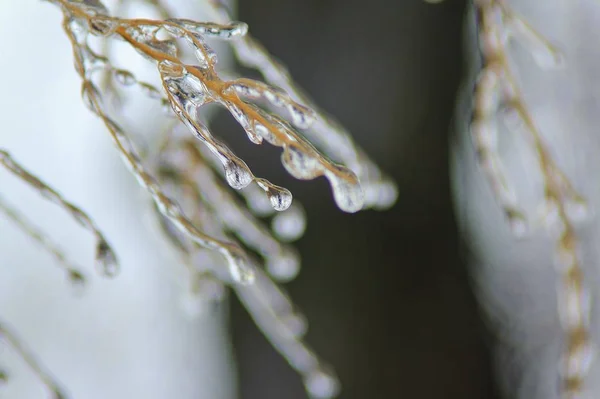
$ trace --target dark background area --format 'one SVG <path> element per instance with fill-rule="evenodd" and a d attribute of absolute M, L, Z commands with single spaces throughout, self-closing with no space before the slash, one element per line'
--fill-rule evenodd
<path fill-rule="evenodd" d="M 485 342 L 485 331 L 469 286 L 466 267 L 459 257 L 459 239 L 453 214 L 448 171 L 448 135 L 462 68 L 461 42 L 464 1 L 450 1 L 435 6 L 416 0 L 239 0 L 239 19 L 248 23 L 252 34 L 287 65 L 297 82 L 327 111 L 337 117 L 353 134 L 359 144 L 397 181 L 400 194 L 397 204 L 387 212 L 364 211 L 351 216 L 337 210 L 325 179 L 301 183 L 286 175 L 278 159 L 279 151 L 256 151 L 252 144 L 240 143 L 233 146 L 257 173 L 291 189 L 308 213 L 308 231 L 297 244 L 304 261 L 300 276 L 286 287 L 311 324 L 306 340 L 335 368 L 343 385 L 341 398 L 495 398 L 489 350 Z M 241 398 L 306 398 L 300 379 L 262 336 L 239 303 L 234 301 L 231 315 L 233 335 L 240 375 Z M 222 118 L 220 123 L 236 129 L 232 118 Z"/>

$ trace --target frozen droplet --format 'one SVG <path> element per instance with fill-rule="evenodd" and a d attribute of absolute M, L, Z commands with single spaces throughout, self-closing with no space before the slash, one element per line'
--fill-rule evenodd
<path fill-rule="evenodd" d="M 272 145 L 279 146 L 281 145 L 281 141 L 266 127 L 258 122 L 254 121 L 254 129 L 255 133 L 263 138 Z"/>
<path fill-rule="evenodd" d="M 292 205 L 290 208 L 285 211 L 275 215 L 272 221 L 272 228 L 277 237 L 284 241 L 294 241 L 302 236 L 306 228 L 306 217 L 303 209 L 299 206 Z"/>
<path fill-rule="evenodd" d="M 338 395 L 340 388 L 339 380 L 330 372 L 321 368 L 316 368 L 316 369 L 309 371 L 305 377 L 304 382 L 306 388 L 310 396 L 319 399 L 329 399 Z"/>
<path fill-rule="evenodd" d="M 342 167 L 338 167 L 338 172 L 341 176 L 330 171 L 326 171 L 326 175 L 331 185 L 336 203 L 340 209 L 346 212 L 353 213 L 362 209 L 364 204 L 364 192 L 360 183 L 355 175 L 347 169 Z"/>
<path fill-rule="evenodd" d="M 125 86 L 130 86 L 136 83 L 136 79 L 134 75 L 130 72 L 126 70 L 120 69 L 116 69 L 114 72 L 115 79 L 122 85 Z"/>
<path fill-rule="evenodd" d="M 292 202 L 293 197 L 290 191 L 284 188 L 275 187 L 277 188 L 272 187 L 267 191 L 267 195 L 270 201 L 273 208 L 277 211 L 284 211 L 289 208 Z"/>
<path fill-rule="evenodd" d="M 226 36 L 227 39 L 240 37 L 246 35 L 248 31 L 248 26 L 246 23 L 238 21 L 233 21 L 229 23 L 229 27 L 228 32 L 220 36 Z"/>
<path fill-rule="evenodd" d="M 294 252 L 290 250 L 286 250 L 279 255 L 268 258 L 267 263 L 267 270 L 272 277 L 278 281 L 285 282 L 293 280 L 298 275 L 300 268 L 300 260 L 298 255 Z"/>
<path fill-rule="evenodd" d="M 236 159 L 230 159 L 224 164 L 224 168 L 227 182 L 233 188 L 237 190 L 244 188 L 254 180 L 254 177 L 245 163 L 239 159 L 235 158 Z"/>
<path fill-rule="evenodd" d="M 292 119 L 292 123 L 296 126 L 303 129 L 309 128 L 315 120 L 316 116 L 314 112 L 310 109 L 300 105 L 296 104 L 290 104 L 288 107 L 288 111 Z"/>
<path fill-rule="evenodd" d="M 84 292 L 87 282 L 85 276 L 79 271 L 74 269 L 70 269 L 67 274 L 69 282 L 74 291 L 75 295 L 80 295 Z"/>
<path fill-rule="evenodd" d="M 253 143 L 258 145 L 262 144 L 263 140 L 263 137 L 256 130 L 254 121 L 252 121 L 248 127 L 249 128 L 245 129 L 246 132 L 248 137 Z"/>
<path fill-rule="evenodd" d="M 94 18 L 88 20 L 89 24 L 90 32 L 92 35 L 99 36 L 108 36 L 113 34 L 117 26 L 117 22 L 108 18 Z"/>
<path fill-rule="evenodd" d="M 99 239 L 97 244 L 96 255 L 96 260 L 98 269 L 101 274 L 107 277 L 115 277 L 119 271 L 119 267 L 117 258 L 114 252 L 107 242 L 103 239 Z"/>
<path fill-rule="evenodd" d="M 238 106 L 231 102 L 227 102 L 227 107 L 230 112 L 242 127 L 251 141 L 256 144 L 262 144 L 263 139 L 255 130 L 255 125 L 254 120 L 250 120 L 248 116 Z"/>
<path fill-rule="evenodd" d="M 288 172 L 293 176 L 299 179 L 305 180 L 314 179 L 322 173 L 322 170 L 318 161 L 312 154 L 309 155 L 300 148 L 294 145 L 288 145 L 284 147 L 281 159 L 282 159 L 282 163 Z"/>
<path fill-rule="evenodd" d="M 292 195 L 290 191 L 282 187 L 272 184 L 268 180 L 260 178 L 255 179 L 258 186 L 266 193 L 271 205 L 274 210 L 279 211 L 284 211 L 289 208 L 291 204 L 293 199 Z"/>
<path fill-rule="evenodd" d="M 228 265 L 229 272 L 231 277 L 234 282 L 243 285 L 248 285 L 253 283 L 255 278 L 255 273 L 251 266 L 249 266 L 248 261 L 242 251 L 242 250 L 236 247 L 232 247 L 224 252 Z"/>

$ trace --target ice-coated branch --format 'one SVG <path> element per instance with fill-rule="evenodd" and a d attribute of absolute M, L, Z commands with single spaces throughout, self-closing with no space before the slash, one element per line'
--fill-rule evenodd
<path fill-rule="evenodd" d="M 68 213 L 84 228 L 92 233 L 96 240 L 96 262 L 98 266 L 98 270 L 106 276 L 114 276 L 118 271 L 118 265 L 117 258 L 113 250 L 99 229 L 93 221 L 85 212 L 62 197 L 59 193 L 26 170 L 19 164 L 14 159 L 7 151 L 0 149 L 0 164 L 16 176 L 28 184 L 37 191 L 45 198 L 62 208 Z M 48 245 L 50 243 L 41 235 L 20 216 L 8 207 L 4 210 L 13 220 L 18 221 L 29 233 L 35 239 Z M 64 259 L 59 250 L 58 252 L 52 251 L 58 259 Z M 72 277 L 76 277 L 76 270 L 69 268 L 69 271 L 73 271 Z"/>
<path fill-rule="evenodd" d="M 512 231 L 518 235 L 525 235 L 525 217 L 518 205 L 515 192 L 503 170 L 498 143 L 507 138 L 498 136 L 498 124 L 502 119 L 502 115 L 509 114 L 521 124 L 524 129 L 512 130 L 512 134 L 521 135 L 531 147 L 537 159 L 538 172 L 542 183 L 543 219 L 555 243 L 555 271 L 557 278 L 558 315 L 564 332 L 564 352 L 559 367 L 561 396 L 568 398 L 579 397 L 592 362 L 593 352 L 590 332 L 591 306 L 590 294 L 584 283 L 584 277 L 579 248 L 579 237 L 575 224 L 581 217 L 587 206 L 585 200 L 574 188 L 549 151 L 547 142 L 536 124 L 510 66 L 509 45 L 513 40 L 523 45 L 539 66 L 544 68 L 562 66 L 563 58 L 559 51 L 539 34 L 522 18 L 515 14 L 504 0 L 474 0 L 482 63 L 482 68 L 475 86 L 472 107 L 471 135 L 477 149 L 479 162 L 486 175 L 498 202 L 509 220 Z"/>
<path fill-rule="evenodd" d="M 239 61 L 247 67 L 257 69 L 269 83 L 286 91 L 291 98 L 313 110 L 314 120 L 304 131 L 305 135 L 329 156 L 333 159 L 344 163 L 358 175 L 365 192 L 364 206 L 379 209 L 389 208 L 396 201 L 397 193 L 396 187 L 389 177 L 385 176 L 374 163 L 362 150 L 355 145 L 350 135 L 339 122 L 321 110 L 303 91 L 293 80 L 286 68 L 276 59 L 255 39 L 251 35 L 247 34 L 242 37 L 230 43 Z M 219 23 L 227 23 L 232 20 L 226 6 L 219 0 L 208 0 Z"/>
<path fill-rule="evenodd" d="M 227 266 L 234 281 L 242 283 L 250 283 L 253 277 L 244 260 L 245 256 L 238 247 L 215 239 L 199 231 L 181 211 L 178 205 L 162 191 L 156 181 L 144 167 L 138 155 L 133 143 L 127 136 L 120 126 L 109 117 L 103 107 L 100 92 L 90 79 L 91 71 L 85 68 L 84 50 L 87 46 L 87 28 L 76 19 L 71 16 L 65 15 L 63 27 L 73 47 L 76 69 L 82 79 L 82 94 L 92 111 L 100 117 L 111 135 L 126 164 L 137 178 L 139 183 L 150 193 L 159 210 L 167 217 L 182 231 L 200 245 L 219 252 L 227 259 Z M 75 8 L 74 12 L 83 13 L 82 9 Z"/>
<path fill-rule="evenodd" d="M 320 176 L 326 176 L 330 181 L 337 204 L 341 209 L 351 212 L 359 211 L 364 205 L 363 192 L 357 177 L 349 169 L 331 162 L 321 154 L 284 120 L 263 111 L 257 107 L 240 99 L 235 89 L 231 91 L 229 82 L 221 80 L 215 69 L 216 55 L 205 43 L 205 36 L 228 40 L 243 36 L 248 28 L 242 23 L 209 24 L 180 19 L 160 21 L 140 19 L 122 19 L 107 16 L 106 11 L 97 7 L 88 7 L 81 4 L 65 0 L 56 0 L 61 6 L 70 23 L 76 23 L 83 27 L 80 39 L 73 37 L 73 42 L 84 49 L 88 31 L 82 23 L 87 22 L 90 35 L 119 36 L 148 59 L 157 62 L 164 86 L 172 106 L 177 114 L 195 134 L 203 134 L 195 127 L 194 116 L 189 114 L 209 102 L 216 102 L 224 106 L 235 117 L 255 143 L 259 143 L 264 139 L 283 149 L 282 161 L 288 172 L 299 179 L 310 179 Z M 217 145 L 211 137 L 201 137 L 221 159 L 225 168 L 234 168 L 237 179 L 228 181 L 236 188 L 244 187 L 252 180 L 253 176 L 246 164 L 240 163 L 224 145 Z M 178 50 L 175 39 L 183 38 L 193 50 L 200 65 L 186 65 L 178 57 Z M 291 106 L 287 109 L 292 115 L 292 120 L 304 126 L 309 123 L 311 115 L 305 113 L 307 109 L 300 106 Z M 166 31 L 173 39 L 161 40 L 157 38 L 159 31 Z M 81 64 L 82 76 L 90 72 Z M 276 101 L 283 96 L 275 96 Z"/>
<path fill-rule="evenodd" d="M 199 150 L 189 138 L 181 138 L 174 133 L 169 135 L 156 157 L 159 178 L 165 187 L 172 188 L 180 203 L 189 205 L 198 211 L 190 214 L 195 224 L 219 237 L 226 237 L 231 232 L 246 246 L 261 255 L 270 274 L 275 278 L 289 280 L 298 272 L 299 260 L 291 249 L 279 243 L 263 225 L 249 212 L 220 184 Z M 301 339 L 307 328 L 305 317 L 298 312 L 287 294 L 252 261 L 255 278 L 254 284 L 248 286 L 234 285 L 232 287 L 258 326 L 270 342 L 303 377 L 308 393 L 315 398 L 333 398 L 339 389 L 337 378 L 331 371 Z M 187 264 L 202 276 L 200 282 L 214 286 L 214 281 L 209 280 L 212 273 L 218 275 L 219 271 L 214 258 L 207 257 L 196 248 L 183 236 L 177 234 L 164 217 L 162 223 L 163 231 L 183 254 Z M 185 304 L 194 314 L 204 301 L 213 299 L 215 289 L 187 294 Z"/>

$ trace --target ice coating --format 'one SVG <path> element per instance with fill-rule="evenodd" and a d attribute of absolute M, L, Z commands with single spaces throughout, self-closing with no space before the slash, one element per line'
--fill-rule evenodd
<path fill-rule="evenodd" d="M 194 142 L 189 139 L 185 139 L 179 143 L 175 140 L 162 149 L 161 157 L 161 168 L 169 168 L 169 174 L 178 180 L 179 184 L 189 187 L 196 197 L 191 203 L 197 203 L 201 201 L 207 208 L 212 209 L 221 216 L 222 228 L 235 234 L 245 245 L 259 253 L 264 259 L 270 270 L 279 272 L 273 277 L 288 280 L 294 277 L 299 270 L 299 257 L 294 251 L 279 243 L 263 225 L 257 220 L 240 204 L 238 200 L 219 184 L 212 171 L 205 162 L 203 157 Z M 276 187 L 260 178 L 258 184 L 263 185 L 266 189 L 274 191 Z"/>
<path fill-rule="evenodd" d="M 458 141 L 463 145 L 471 139 L 476 151 L 463 155 L 458 186 L 468 211 L 462 215 L 464 226 L 471 234 L 474 264 L 483 305 L 504 323 L 503 337 L 496 344 L 515 364 L 507 374 L 511 395 L 522 397 L 584 397 L 595 384 L 591 370 L 597 367 L 594 360 L 594 327 L 591 323 L 591 282 L 596 276 L 595 256 L 584 245 L 589 232 L 579 224 L 589 218 L 586 201 L 580 191 L 593 202 L 597 197 L 594 183 L 588 184 L 597 144 L 593 127 L 585 126 L 589 110 L 581 104 L 595 103 L 595 97 L 585 88 L 597 82 L 585 45 L 566 48 L 567 60 L 565 71 L 539 70 L 565 66 L 561 52 L 534 29 L 533 25 L 540 29 L 547 20 L 547 31 L 565 39 L 589 35 L 597 20 L 581 18 L 583 8 L 594 14 L 596 6 L 556 2 L 477 0 L 469 6 L 470 50 L 475 56 L 468 87 L 471 101 L 461 111 L 470 116 L 460 128 Z M 531 25 L 513 11 L 511 4 L 538 15 Z M 507 225 L 498 222 L 502 214 L 508 221 Z M 528 239 L 517 242 L 515 238 L 524 236 Z M 513 51 L 512 44 L 522 47 Z M 576 64 L 570 73 L 571 62 Z M 485 203 L 491 200 L 495 207 Z"/>
<path fill-rule="evenodd" d="M 101 118 L 116 144 L 125 163 L 140 183 L 151 195 L 158 209 L 168 218 L 172 221 L 174 225 L 187 235 L 196 243 L 204 247 L 218 251 L 227 261 L 227 268 L 234 281 L 244 284 L 252 283 L 253 277 L 252 272 L 247 267 L 245 257 L 237 246 L 216 240 L 197 229 L 186 216 L 182 214 L 177 204 L 161 190 L 154 177 L 153 178 L 142 164 L 134 145 L 117 123 L 108 116 L 101 103 L 101 98 L 99 92 L 94 90 L 84 90 L 93 110 Z M 80 45 L 70 30 L 69 19 L 66 18 L 63 27 L 69 38 L 73 47 L 76 69 L 82 78 L 84 87 L 92 85 L 86 72 L 79 51 Z M 111 268 L 110 256 L 101 259 L 103 265 Z M 127 29 L 123 28 L 120 32 L 132 41 L 136 40 L 126 33 Z M 138 31 L 146 34 L 149 28 Z M 98 254 L 104 254 L 100 245 Z M 148 27 L 142 23 L 141 27 Z"/>
<path fill-rule="evenodd" d="M 87 107 L 102 120 L 130 171 L 151 196 L 168 238 L 186 256 L 192 283 L 182 302 L 190 315 L 196 314 L 213 292 L 229 284 L 243 296 L 248 309 L 275 346 L 302 375 L 311 397 L 333 397 L 340 388 L 334 375 L 301 340 L 306 330 L 306 320 L 294 307 L 285 293 L 241 250 L 242 246 L 258 254 L 268 273 L 276 279 L 287 281 L 295 277 L 299 270 L 299 256 L 295 251 L 277 240 L 215 176 L 215 172 L 204 159 L 196 160 L 193 165 L 170 162 L 164 158 L 172 149 L 159 155 L 157 164 L 147 167 L 147 152 L 140 154 L 128 133 L 130 129 L 109 112 L 109 107 L 103 103 L 105 92 L 132 86 L 142 91 L 146 97 L 156 99 L 179 126 L 185 126 L 189 131 L 184 147 L 195 148 L 199 145 L 209 149 L 228 185 L 240 192 L 252 210 L 263 215 L 275 213 L 273 229 L 282 240 L 293 240 L 301 235 L 306 225 L 302 209 L 292 204 L 292 196 L 289 191 L 253 174 L 247 164 L 216 138 L 202 121 L 202 109 L 206 104 L 215 103 L 227 109 L 245 131 L 245 135 L 255 144 L 267 143 L 281 148 L 283 166 L 291 175 L 301 179 L 328 178 L 338 208 L 354 213 L 366 205 L 383 208 L 393 204 L 397 195 L 395 188 L 360 151 L 334 122 L 313 111 L 313 107 L 285 85 L 265 83 L 248 79 L 221 80 L 216 70 L 217 55 L 207 43 L 207 39 L 220 39 L 236 43 L 246 43 L 247 25 L 241 22 L 219 21 L 201 22 L 173 18 L 160 2 L 148 2 L 165 20 L 115 18 L 108 15 L 108 11 L 100 1 L 51 0 L 60 7 L 65 17 L 63 27 L 72 46 L 76 70 L 82 81 L 82 97 Z M 157 67 L 161 82 L 157 85 L 139 79 L 130 71 L 113 66 L 108 57 L 95 53 L 87 44 L 89 35 L 100 37 L 105 41 L 119 39 Z M 97 241 L 97 263 L 106 274 L 114 274 L 116 258 L 103 238 Z M 187 43 L 196 58 L 193 65 L 184 64 L 180 56 L 179 42 Z M 306 132 L 333 160 L 347 163 L 350 168 L 331 161 L 305 138 Z M 70 212 L 84 226 L 93 227 L 89 220 L 74 210 Z M 197 255 L 204 252 L 221 254 L 204 263 Z M 98 82 L 98 72 L 103 72 L 107 84 Z M 176 147 L 176 158 L 188 150 Z M 72 278 L 76 282 L 80 276 L 73 271 Z"/>
<path fill-rule="evenodd" d="M 384 209 L 390 207 L 395 202 L 397 194 L 393 181 L 382 173 L 374 163 L 355 145 L 347 131 L 336 121 L 318 108 L 308 97 L 293 81 L 286 68 L 273 57 L 268 52 L 262 45 L 248 34 L 238 40 L 230 42 L 239 61 L 246 66 L 255 69 L 261 73 L 267 82 L 284 90 L 293 100 L 303 104 L 312 110 L 308 128 L 303 133 L 329 156 L 337 161 L 341 161 L 357 174 L 364 188 L 369 194 L 366 198 L 365 207 L 373 207 L 377 209 Z M 227 23 L 231 18 L 225 6 L 220 1 L 212 0 L 208 3 L 213 7 L 215 17 L 221 23 Z M 383 195 L 378 194 L 379 189 L 384 191 Z M 339 201 L 343 203 L 349 201 Z"/>
<path fill-rule="evenodd" d="M 27 183 L 49 201 L 59 206 L 72 216 L 83 228 L 89 231 L 96 239 L 97 244 L 96 261 L 99 266 L 99 271 L 106 276 L 113 277 L 118 273 L 118 263 L 116 255 L 99 229 L 90 217 L 80 209 L 62 197 L 59 193 L 30 173 L 15 161 L 7 151 L 0 149 L 0 164 Z M 60 251 L 22 217 L 8 206 L 4 208 L 8 215 L 14 215 L 13 220 L 17 221 L 35 239 L 47 248 L 63 263 L 65 259 Z"/>

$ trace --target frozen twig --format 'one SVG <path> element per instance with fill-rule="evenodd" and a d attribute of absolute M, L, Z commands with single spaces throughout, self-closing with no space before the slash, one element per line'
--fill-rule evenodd
<path fill-rule="evenodd" d="M 56 191 L 26 170 L 15 161 L 7 151 L 0 149 L 0 165 L 1 165 L 35 189 L 45 198 L 59 206 L 67 212 L 84 228 L 92 233 L 96 239 L 96 261 L 100 272 L 108 276 L 114 276 L 118 271 L 118 265 L 117 258 L 113 250 L 99 229 L 90 217 L 80 209 L 65 199 Z M 20 220 L 23 227 L 27 225 L 26 230 L 29 230 L 30 234 L 40 242 L 49 242 L 40 235 L 34 229 L 29 226 L 26 221 L 7 208 L 9 216 L 13 215 L 13 220 Z M 59 259 L 63 259 L 59 252 L 54 252 Z"/>
<path fill-rule="evenodd" d="M 584 278 L 578 251 L 578 237 L 575 230 L 574 222 L 580 215 L 572 213 L 574 209 L 581 210 L 586 208 L 586 202 L 574 189 L 568 179 L 556 164 L 549 152 L 539 131 L 525 103 L 509 66 L 507 47 L 511 38 L 525 45 L 537 63 L 542 67 L 562 65 L 562 57 L 559 52 L 501 0 L 476 0 L 483 68 L 475 88 L 471 132 L 478 150 L 480 163 L 486 171 L 497 198 L 516 233 L 524 233 L 524 217 L 517 207 L 517 201 L 500 167 L 500 155 L 497 150 L 497 127 L 493 125 L 501 107 L 508 109 L 522 121 L 537 158 L 543 182 L 545 209 L 544 219 L 556 236 L 557 270 L 560 281 L 558 285 L 558 297 L 559 315 L 566 337 L 564 356 L 561 363 L 562 393 L 567 398 L 574 398 L 581 393 L 585 378 L 591 365 L 593 353 L 590 335 L 590 294 L 584 286 Z"/>
<path fill-rule="evenodd" d="M 296 84 L 285 67 L 276 59 L 255 39 L 247 34 L 237 40 L 230 42 L 239 61 L 244 65 L 260 72 L 269 83 L 286 91 L 292 99 L 301 103 L 313 110 L 314 116 L 314 121 L 303 133 L 328 155 L 334 159 L 344 163 L 358 175 L 365 191 L 364 206 L 382 209 L 392 206 L 398 196 L 395 184 L 379 170 L 377 166 L 354 143 L 349 134 L 338 122 L 321 110 L 317 106 Z M 232 20 L 225 5 L 220 0 L 208 0 L 220 23 L 227 23 Z"/>

